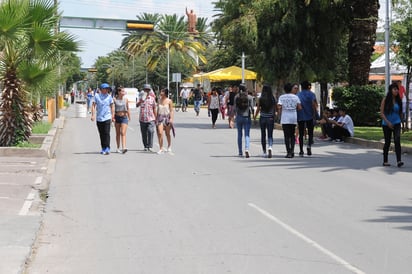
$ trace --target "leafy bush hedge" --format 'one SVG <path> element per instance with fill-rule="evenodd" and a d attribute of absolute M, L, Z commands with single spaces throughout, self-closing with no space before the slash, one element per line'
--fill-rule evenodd
<path fill-rule="evenodd" d="M 340 108 L 344 107 L 347 109 L 347 113 L 352 117 L 355 125 L 360 126 L 380 126 L 380 116 L 379 114 L 381 101 L 385 93 L 384 86 L 368 85 L 370 86 L 360 86 L 338 87 L 333 89 L 332 98 L 336 106 Z"/>

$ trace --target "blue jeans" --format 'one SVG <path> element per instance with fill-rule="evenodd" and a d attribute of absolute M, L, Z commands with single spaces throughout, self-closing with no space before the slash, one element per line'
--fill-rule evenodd
<path fill-rule="evenodd" d="M 250 116 L 238 116 L 236 117 L 237 135 L 237 139 L 239 155 L 243 155 L 242 146 L 242 139 L 243 137 L 242 130 L 244 130 L 245 138 L 245 150 L 249 150 L 250 144 L 250 136 L 251 120 Z"/>
<path fill-rule="evenodd" d="M 140 120 L 140 124 L 142 139 L 144 147 L 145 148 L 153 148 L 153 141 L 155 125 L 155 121 L 145 122 L 141 122 Z"/>
<path fill-rule="evenodd" d="M 266 153 L 266 132 L 267 130 L 268 143 L 268 147 L 270 147 L 271 148 L 273 144 L 273 136 L 274 122 L 274 118 L 272 117 L 260 117 L 261 138 L 261 143 L 263 152 Z"/>
<path fill-rule="evenodd" d="M 194 109 L 197 114 L 199 113 L 201 104 L 202 101 L 200 100 L 195 100 L 194 103 Z"/>

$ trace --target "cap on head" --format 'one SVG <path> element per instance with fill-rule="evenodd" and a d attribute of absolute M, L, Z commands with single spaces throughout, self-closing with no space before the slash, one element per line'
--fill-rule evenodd
<path fill-rule="evenodd" d="M 151 88 L 150 84 L 144 84 L 143 87 L 144 90 L 151 90 Z"/>
<path fill-rule="evenodd" d="M 106 89 L 110 88 L 109 84 L 105 83 L 103 83 L 100 85 L 100 89 Z"/>

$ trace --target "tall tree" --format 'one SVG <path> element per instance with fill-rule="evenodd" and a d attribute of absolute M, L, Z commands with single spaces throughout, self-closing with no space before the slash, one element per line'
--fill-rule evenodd
<path fill-rule="evenodd" d="M 133 55 L 147 58 L 147 69 L 151 72 L 161 69 L 166 72 L 168 51 L 170 58 L 170 66 L 171 70 L 176 67 L 186 67 L 186 71 L 192 72 L 197 70 L 200 62 L 206 63 L 207 61 L 204 55 L 207 43 L 211 42 L 210 30 L 206 29 L 206 22 L 203 18 L 198 18 L 197 30 L 199 31 L 199 35 L 195 37 L 187 32 L 187 27 L 183 16 L 179 17 L 175 15 L 159 15 L 153 16 L 145 14 L 137 19 L 144 20 L 151 19 L 155 24 L 155 32 L 132 32 L 123 40 L 121 48 Z M 163 72 L 163 83 L 166 82 L 166 74 Z M 167 44 L 167 36 L 169 40 Z"/>
<path fill-rule="evenodd" d="M 379 4 L 379 0 L 351 0 L 347 2 L 347 11 L 350 16 L 349 23 L 348 59 L 349 63 L 349 85 L 365 85 L 369 83 L 370 59 L 373 53 L 376 37 L 376 33 L 378 18 Z"/>
<path fill-rule="evenodd" d="M 0 146 L 11 146 L 28 139 L 31 133 L 32 118 L 27 97 L 27 84 L 23 79 L 22 74 L 24 70 L 27 79 L 31 79 L 31 86 L 35 85 L 35 81 L 42 81 L 46 78 L 48 73 L 52 73 L 59 62 L 59 50 L 73 51 L 78 50 L 74 37 L 64 32 L 57 33 L 53 32 L 59 20 L 57 9 L 52 0 L 5 0 L 0 5 L 0 69 L 3 81 L 4 87 L 0 104 Z"/>

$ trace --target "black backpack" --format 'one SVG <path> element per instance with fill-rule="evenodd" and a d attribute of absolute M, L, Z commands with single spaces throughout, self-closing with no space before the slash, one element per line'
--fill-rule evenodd
<path fill-rule="evenodd" d="M 241 92 L 237 98 L 236 101 L 236 107 L 241 111 L 246 111 L 248 109 L 249 105 L 249 101 L 248 94 L 245 92 Z"/>

